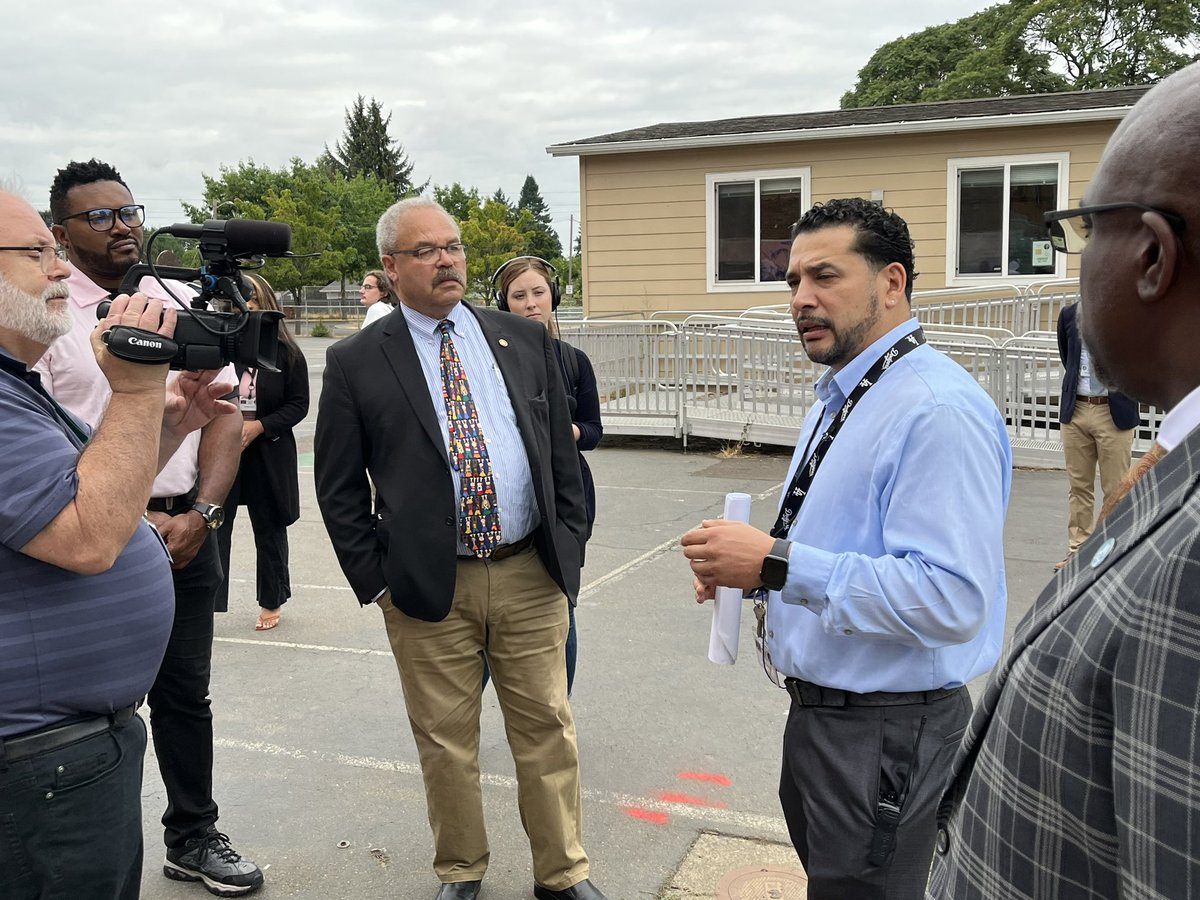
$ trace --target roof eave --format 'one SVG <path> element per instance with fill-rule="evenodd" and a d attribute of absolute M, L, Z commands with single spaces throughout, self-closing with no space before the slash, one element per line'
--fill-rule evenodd
<path fill-rule="evenodd" d="M 570 143 L 550 145 L 545 150 L 550 156 L 561 157 L 731 147 L 752 144 L 777 143 L 998 128 L 1035 125 L 1075 124 L 1124 118 L 1132 107 L 1124 105 L 1115 107 L 952 118 L 907 122 L 895 122 L 824 127 L 782 131 L 750 132 L 725 135 L 710 135 L 587 144 Z"/>

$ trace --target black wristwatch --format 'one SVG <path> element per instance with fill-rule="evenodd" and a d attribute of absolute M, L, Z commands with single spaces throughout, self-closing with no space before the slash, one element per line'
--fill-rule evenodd
<path fill-rule="evenodd" d="M 211 504 L 200 502 L 196 502 L 190 509 L 198 511 L 205 521 L 206 527 L 210 530 L 216 530 L 220 528 L 224 522 L 225 515 L 223 507 L 215 504 Z"/>
<path fill-rule="evenodd" d="M 764 587 L 773 591 L 780 591 L 784 587 L 787 577 L 790 542 L 784 539 L 777 539 L 768 555 L 764 558 L 760 572 L 760 579 Z"/>

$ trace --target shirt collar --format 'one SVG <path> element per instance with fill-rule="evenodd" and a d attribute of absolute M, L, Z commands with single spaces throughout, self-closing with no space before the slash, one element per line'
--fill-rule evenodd
<path fill-rule="evenodd" d="M 109 299 L 110 291 L 96 284 L 72 263 L 68 261 L 68 265 L 71 271 L 66 283 L 70 290 L 70 299 L 78 308 L 85 309 L 94 307 L 104 300 Z"/>
<path fill-rule="evenodd" d="M 432 339 L 438 334 L 440 322 L 447 319 L 452 323 L 452 331 L 458 331 L 457 324 L 461 317 L 468 314 L 460 300 L 451 310 L 448 314 L 440 318 L 432 318 L 414 309 L 406 304 L 401 303 L 400 307 L 410 329 L 425 337 Z"/>
<path fill-rule="evenodd" d="M 1156 438 L 1157 442 L 1168 451 L 1172 450 L 1182 442 L 1200 423 L 1200 385 L 1191 391 L 1163 418 Z"/>
<path fill-rule="evenodd" d="M 836 398 L 838 407 L 848 398 L 858 383 L 884 352 L 906 335 L 916 331 L 920 326 L 919 321 L 913 316 L 894 328 L 861 351 L 839 371 L 827 370 L 816 383 L 815 390 L 817 398 L 827 405 Z"/>
<path fill-rule="evenodd" d="M 37 372 L 28 368 L 24 362 L 14 357 L 2 347 L 0 347 L 0 370 L 6 371 L 30 385 L 38 392 L 42 392 L 40 377 Z"/>

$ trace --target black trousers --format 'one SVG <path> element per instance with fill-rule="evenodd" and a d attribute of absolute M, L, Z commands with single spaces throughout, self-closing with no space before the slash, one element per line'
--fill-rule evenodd
<path fill-rule="evenodd" d="M 135 900 L 139 896 L 143 855 L 141 792 L 146 733 L 143 721 L 135 716 L 125 724 L 35 756 L 0 765 L 0 896 L 7 900 Z"/>
<path fill-rule="evenodd" d="M 213 731 L 209 694 L 213 635 L 214 598 L 222 577 L 215 534 L 210 533 L 190 565 L 173 573 L 176 605 L 173 625 L 164 660 L 148 696 L 151 728 L 156 755 L 169 802 L 162 819 L 166 846 L 180 847 L 188 838 L 197 835 L 216 822 L 219 811 L 212 797 Z"/>
<path fill-rule="evenodd" d="M 779 796 L 791 838 L 809 879 L 809 900 L 884 900 L 923 899 L 935 842 L 937 809 L 956 749 L 970 717 L 971 701 L 965 688 L 932 702 L 890 706 L 834 706 L 802 705 L 793 698 L 785 731 Z M 899 807 L 894 846 L 884 859 L 870 859 L 894 806 Z"/>
<path fill-rule="evenodd" d="M 256 552 L 256 597 L 260 608 L 277 610 L 290 598 L 289 548 L 286 525 L 279 524 L 272 513 L 263 505 L 246 500 L 245 504 L 253 530 Z M 221 564 L 224 574 L 217 596 L 216 611 L 227 611 L 230 577 L 230 559 L 233 528 L 239 502 L 236 482 L 227 499 L 225 522 L 217 532 Z"/>

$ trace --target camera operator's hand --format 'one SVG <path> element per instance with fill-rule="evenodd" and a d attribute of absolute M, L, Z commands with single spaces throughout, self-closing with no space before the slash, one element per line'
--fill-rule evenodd
<path fill-rule="evenodd" d="M 177 315 L 173 308 L 164 308 L 162 301 L 148 299 L 140 291 L 132 295 L 120 295 L 113 300 L 108 314 L 92 332 L 91 343 L 98 364 L 114 394 L 132 394 L 154 391 L 161 394 L 168 370 L 168 364 L 150 365 L 122 360 L 109 353 L 101 335 L 116 326 L 123 325 L 155 333 L 168 338 L 173 336 Z"/>
<path fill-rule="evenodd" d="M 163 426 L 165 442 L 170 434 L 180 440 L 189 433 L 203 427 L 216 417 L 238 413 L 238 407 L 225 398 L 237 388 L 232 382 L 219 382 L 214 380 L 221 374 L 221 370 L 206 370 L 198 372 L 182 371 L 168 386 Z"/>

